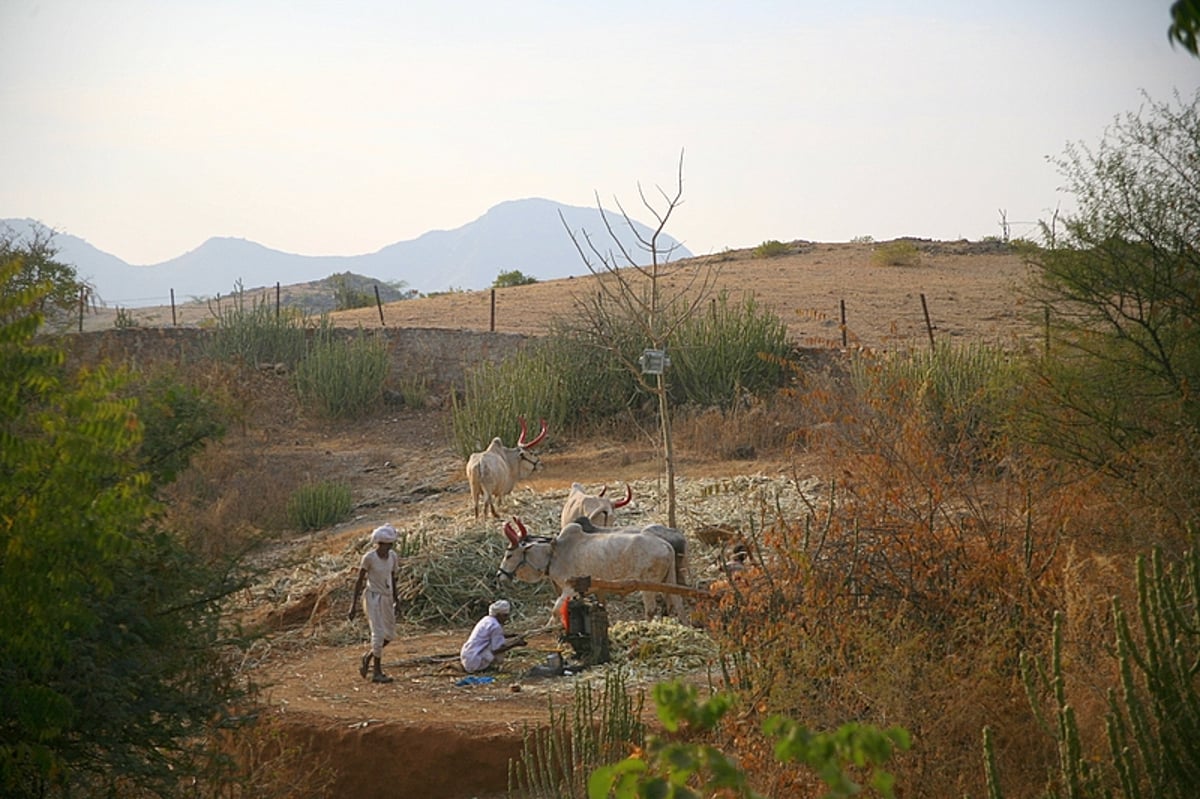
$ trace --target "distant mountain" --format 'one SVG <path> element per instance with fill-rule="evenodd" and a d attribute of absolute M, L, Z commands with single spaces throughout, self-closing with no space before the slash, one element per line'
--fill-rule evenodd
<path fill-rule="evenodd" d="M 597 209 L 564 205 L 546 199 L 532 198 L 499 203 L 475 221 L 455 229 L 430 231 L 415 239 L 391 244 L 374 253 L 345 256 L 308 256 L 281 252 L 244 239 L 217 237 L 180 256 L 158 264 L 136 267 L 71 235 L 57 232 L 53 240 L 60 261 L 74 265 L 80 277 L 94 286 L 100 303 L 110 306 L 137 307 L 168 304 L 173 289 L 177 302 L 231 293 L 238 286 L 248 289 L 309 282 L 345 272 L 366 275 L 386 283 L 399 281 L 423 294 L 453 289 L 480 290 L 490 286 L 499 273 L 516 270 L 541 281 L 583 274 L 587 271 L 563 225 L 563 219 L 573 232 L 585 230 L 603 252 L 615 249 Z M 627 252 L 641 263 L 650 262 L 619 214 L 608 212 L 609 222 Z M 2 219 L 0 225 L 19 238 L 29 235 L 38 222 L 27 219 Z M 663 249 L 674 247 L 670 260 L 692 257 L 692 253 L 671 237 L 662 236 Z M 634 220 L 639 234 L 648 237 L 653 230 Z"/>

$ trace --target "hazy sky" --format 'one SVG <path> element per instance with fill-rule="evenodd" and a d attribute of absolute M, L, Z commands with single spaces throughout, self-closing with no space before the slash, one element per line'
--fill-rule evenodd
<path fill-rule="evenodd" d="M 857 236 L 973 239 L 999 234 L 1001 208 L 1019 236 L 1068 200 L 1047 157 L 1061 155 L 1068 142 L 1096 143 L 1116 116 L 1138 109 L 1144 89 L 1157 101 L 1200 87 L 1200 61 L 1167 43 L 1170 0 L 1059 0 L 859 2 L 655 0 L 465 2 L 252 0 L 0 0 L 0 217 L 31 217 L 138 265 L 166 261 L 215 236 L 240 236 L 289 253 L 353 255 L 470 222 L 501 201 L 537 196 L 581 207 L 620 202 L 639 220 L 652 223 L 637 190 L 673 189 L 683 151 L 684 201 L 666 231 L 697 254 L 753 246 L 767 239 L 845 241 Z"/>

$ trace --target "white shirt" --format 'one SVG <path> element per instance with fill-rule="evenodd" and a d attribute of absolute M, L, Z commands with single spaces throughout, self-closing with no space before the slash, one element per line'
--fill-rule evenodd
<path fill-rule="evenodd" d="M 495 651 L 507 641 L 501 624 L 496 617 L 489 615 L 480 620 L 475 626 L 466 642 L 461 646 L 460 659 L 465 671 L 472 672 L 483 670 L 495 660 Z"/>
<path fill-rule="evenodd" d="M 390 599 L 392 592 L 392 582 L 399 565 L 399 558 L 394 549 L 389 550 L 387 558 L 379 558 L 376 548 L 364 553 L 359 566 L 366 571 L 366 591 L 383 594 Z"/>

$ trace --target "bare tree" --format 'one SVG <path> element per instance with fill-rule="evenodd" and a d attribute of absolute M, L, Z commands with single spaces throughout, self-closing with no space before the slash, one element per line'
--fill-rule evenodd
<path fill-rule="evenodd" d="M 668 493 L 668 526 L 676 526 L 675 463 L 667 380 L 668 350 L 674 333 L 703 306 L 715 286 L 720 268 L 714 264 L 671 265 L 670 260 L 679 244 L 663 245 L 664 232 L 672 215 L 683 203 L 683 154 L 681 150 L 676 186 L 669 192 L 657 186 L 658 204 L 651 203 L 639 182 L 638 194 L 643 206 L 658 223 L 648 235 L 637 226 L 618 200 L 613 199 L 624 223 L 631 233 L 635 251 L 649 256 L 649 263 L 636 257 L 623 242 L 597 195 L 597 205 L 610 247 L 604 247 L 584 230 L 572 231 L 560 213 L 560 217 L 586 267 L 597 279 L 599 290 L 591 296 L 577 297 L 577 308 L 600 342 L 634 377 L 643 390 L 657 397 L 662 454 Z M 622 348 L 616 331 L 635 329 L 647 344 L 640 357 L 632 357 L 627 349 Z"/>

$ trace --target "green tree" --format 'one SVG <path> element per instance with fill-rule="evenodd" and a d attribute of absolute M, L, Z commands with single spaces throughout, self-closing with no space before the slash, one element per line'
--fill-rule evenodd
<path fill-rule="evenodd" d="M 10 321 L 8 314 L 26 314 L 35 312 L 41 316 L 43 323 L 60 328 L 68 323 L 80 300 L 80 293 L 91 288 L 79 279 L 75 268 L 58 260 L 58 252 L 53 243 L 54 231 L 36 224 L 28 237 L 19 237 L 11 230 L 0 231 L 0 261 L 15 265 L 15 270 L 6 283 L 6 290 L 23 291 L 39 287 L 30 304 L 20 304 L 4 309 L 0 322 Z"/>
<path fill-rule="evenodd" d="M 335 310 L 349 310 L 372 306 L 375 302 L 374 295 L 365 289 L 365 281 L 349 272 L 329 276 L 329 283 L 334 293 Z"/>
<path fill-rule="evenodd" d="M 1198 35 L 1200 35 L 1200 0 L 1178 0 L 1172 4 L 1170 11 L 1172 22 L 1168 30 L 1168 36 L 1173 44 L 1178 43 L 1194 56 L 1200 56 L 1200 49 L 1198 49 Z"/>
<path fill-rule="evenodd" d="M 702 702 L 695 687 L 676 681 L 655 685 L 653 692 L 658 716 L 667 734 L 648 737 L 645 751 L 593 771 L 588 780 L 588 799 L 693 799 L 713 795 L 751 799 L 762 799 L 750 786 L 749 778 L 736 761 L 714 746 L 689 740 L 713 731 L 735 702 L 731 694 L 717 694 Z M 778 714 L 764 721 L 763 732 L 776 740 L 775 753 L 780 763 L 799 762 L 816 773 L 829 789 L 825 797 L 835 799 L 874 793 L 884 797 L 894 796 L 894 777 L 882 768 L 897 750 L 906 751 L 912 746 L 908 732 L 899 726 L 886 729 L 850 722 L 831 732 L 815 732 Z M 854 781 L 852 772 L 862 771 L 870 778 L 866 786 Z"/>
<path fill-rule="evenodd" d="M 157 526 L 149 476 L 139 469 L 142 432 L 136 400 L 123 396 L 124 375 L 102 368 L 67 374 L 62 349 L 33 338 L 43 318 L 37 310 L 52 287 L 50 282 L 26 283 L 21 259 L 11 254 L 0 260 L 0 794 L 11 797 L 112 796 L 143 790 L 170 796 L 183 778 L 215 772 L 206 733 L 229 720 L 247 692 L 231 666 L 236 643 L 223 628 L 219 600 L 234 589 L 229 571 L 206 564 Z"/>
<path fill-rule="evenodd" d="M 1073 144 L 1055 163 L 1076 200 L 1077 211 L 1064 219 L 1042 224 L 1046 247 L 1031 249 L 1028 257 L 1037 269 L 1032 293 L 1049 310 L 1048 351 L 1037 383 L 1041 401 L 1031 407 L 1029 431 L 1058 455 L 1114 476 L 1136 487 L 1184 523 L 1200 518 L 1200 492 L 1188 488 L 1200 466 L 1195 445 L 1200 435 L 1200 160 L 1200 94 L 1186 102 L 1177 95 L 1174 104 L 1150 101 L 1139 111 L 1117 119 L 1096 148 Z"/>
<path fill-rule="evenodd" d="M 537 278 L 524 275 L 520 270 L 512 270 L 508 271 L 501 271 L 493 282 L 492 288 L 502 288 L 534 284 L 538 282 Z"/>

